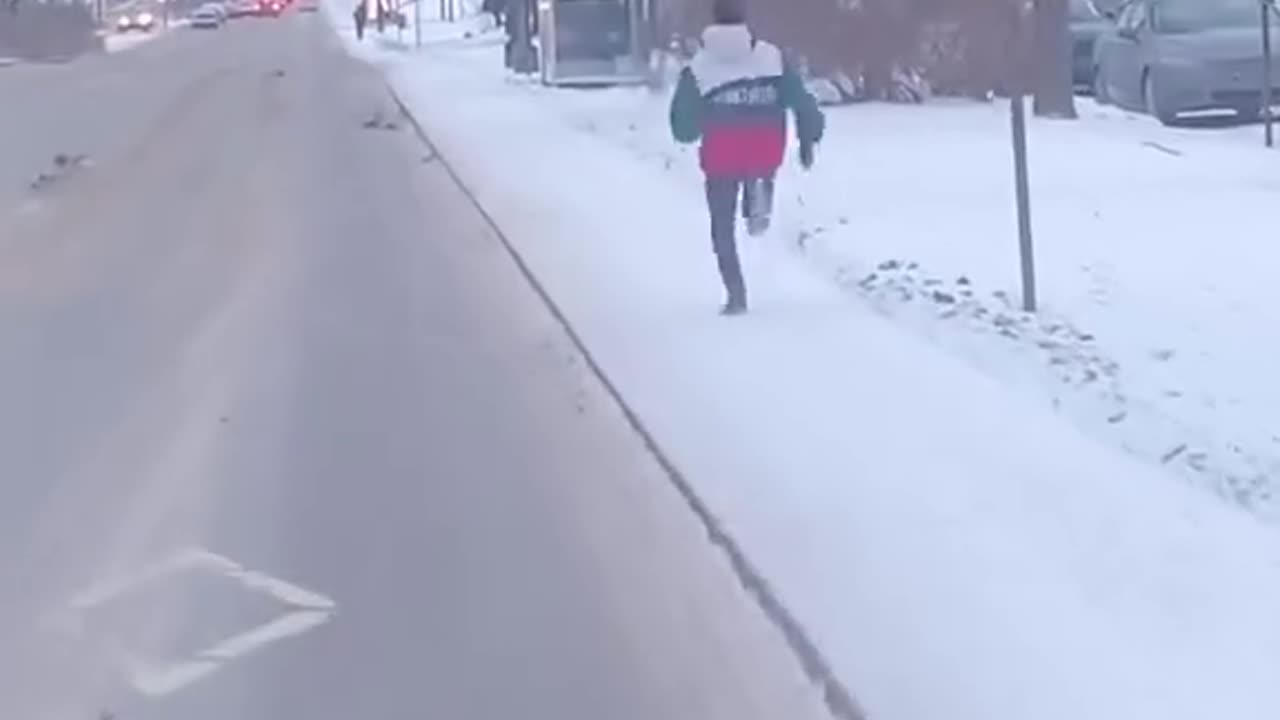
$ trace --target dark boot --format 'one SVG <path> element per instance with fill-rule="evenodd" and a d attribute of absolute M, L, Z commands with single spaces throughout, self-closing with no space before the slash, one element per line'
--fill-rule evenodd
<path fill-rule="evenodd" d="M 724 316 L 736 316 L 746 314 L 748 308 L 745 297 L 739 296 L 731 296 L 722 307 L 720 314 Z"/>
<path fill-rule="evenodd" d="M 721 315 L 739 315 L 745 313 L 747 309 L 747 301 L 745 285 L 736 251 L 729 250 L 717 254 L 717 258 L 720 274 L 726 290 L 727 298 L 721 311 Z"/>

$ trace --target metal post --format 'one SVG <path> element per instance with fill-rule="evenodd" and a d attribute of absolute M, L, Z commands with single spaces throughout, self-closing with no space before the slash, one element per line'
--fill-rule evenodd
<path fill-rule="evenodd" d="M 1264 141 L 1267 148 L 1273 147 L 1273 142 L 1272 89 L 1271 64 L 1272 60 L 1270 22 L 1270 17 L 1272 10 L 1271 4 L 1273 0 L 1261 0 L 1261 28 L 1263 59 L 1262 86 L 1262 108 L 1264 124 Z"/>
<path fill-rule="evenodd" d="M 414 5 L 415 15 L 414 19 L 415 25 L 415 48 L 420 49 L 422 46 L 422 34 L 421 11 L 421 7 L 423 0 L 414 0 Z"/>
<path fill-rule="evenodd" d="M 1021 270 L 1023 310 L 1033 313 L 1037 308 L 1030 208 L 1025 111 L 1025 96 L 1023 92 L 1018 91 L 1011 94 L 1010 103 L 1015 176 L 1015 186 Z"/>
<path fill-rule="evenodd" d="M 630 0 L 630 21 L 631 53 L 635 61 L 641 65 L 639 69 L 647 76 L 651 66 L 651 58 L 648 28 L 648 19 L 644 6 L 644 0 Z"/>

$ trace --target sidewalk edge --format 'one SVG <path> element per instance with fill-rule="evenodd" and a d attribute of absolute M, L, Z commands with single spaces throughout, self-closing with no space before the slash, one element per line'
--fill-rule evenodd
<path fill-rule="evenodd" d="M 590 370 L 622 412 L 626 420 L 704 528 L 711 543 L 724 553 L 741 585 L 754 599 L 767 618 L 782 634 L 809 680 L 821 689 L 824 703 L 829 713 L 839 720 L 868 720 L 867 716 L 832 668 L 829 662 L 803 626 L 781 600 L 774 588 L 744 553 L 739 544 L 725 529 L 724 525 L 669 456 L 605 371 L 555 300 L 532 270 L 521 253 L 442 152 L 432 141 L 393 85 L 386 82 L 388 93 L 420 142 L 429 149 L 434 160 L 439 162 L 496 236 L 517 268 L 570 339 Z"/>

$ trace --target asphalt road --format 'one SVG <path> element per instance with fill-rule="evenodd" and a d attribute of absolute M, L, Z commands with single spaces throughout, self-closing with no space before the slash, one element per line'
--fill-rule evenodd
<path fill-rule="evenodd" d="M 218 32 L 178 31 L 123 55 L 0 72 L 0 448 L 0 717 L 28 720 L 294 720 L 576 719 L 803 720 L 824 714 L 797 663 L 731 572 L 461 192 L 400 121 L 376 73 L 345 58 L 317 15 L 238 23 Z M 58 153 L 87 154 L 91 161 L 33 191 L 27 184 Z M 379 113 L 395 126 L 364 127 Z"/>

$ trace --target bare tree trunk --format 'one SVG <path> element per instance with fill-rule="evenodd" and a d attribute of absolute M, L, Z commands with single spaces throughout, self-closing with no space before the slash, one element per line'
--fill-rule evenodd
<path fill-rule="evenodd" d="M 1071 61 L 1072 57 L 1067 0 L 1035 0 L 1033 16 L 1036 78 L 1033 111 L 1038 116 L 1072 119 L 1077 117 L 1074 101 Z"/>
<path fill-rule="evenodd" d="M 1007 0 L 988 0 L 968 4 L 961 16 L 961 22 L 966 80 L 965 93 L 972 99 L 986 101 L 993 94 L 1006 96 L 1015 83 L 1013 71 L 1024 66 L 1020 59 L 1022 50 L 1018 8 Z"/>

